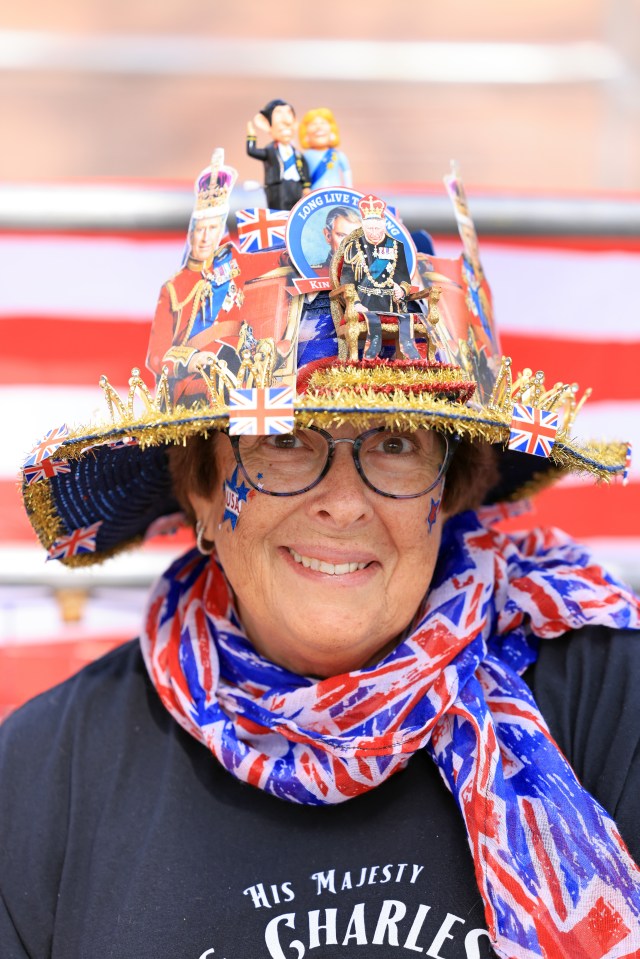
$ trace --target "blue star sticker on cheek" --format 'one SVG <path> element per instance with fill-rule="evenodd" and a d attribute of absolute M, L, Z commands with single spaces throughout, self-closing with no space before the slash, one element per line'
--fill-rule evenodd
<path fill-rule="evenodd" d="M 230 479 L 225 480 L 223 487 L 225 507 L 222 522 L 230 521 L 232 530 L 235 530 L 239 517 L 243 502 L 247 501 L 248 496 L 250 489 L 243 481 L 239 481 L 239 468 L 236 467 Z"/>
<path fill-rule="evenodd" d="M 427 519 L 428 528 L 430 533 L 437 519 L 441 500 L 440 499 L 436 501 L 432 497 L 430 507 Z"/>

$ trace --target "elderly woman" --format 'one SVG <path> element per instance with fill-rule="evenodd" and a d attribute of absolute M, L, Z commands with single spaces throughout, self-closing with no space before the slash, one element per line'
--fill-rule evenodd
<path fill-rule="evenodd" d="M 13 715 L 3 726 L 0 749 L 0 941 L 3 959 L 123 959 L 290 959 L 355 956 L 534 959 L 618 959 L 640 955 L 640 857 L 639 640 L 639 602 L 595 564 L 586 551 L 554 531 L 509 537 L 488 523 L 498 504 L 531 484 L 531 476 L 587 467 L 599 476 L 624 470 L 624 451 L 614 444 L 582 446 L 563 433 L 547 460 L 504 449 L 516 389 L 482 400 L 460 370 L 435 361 L 341 361 L 335 355 L 300 364 L 294 430 L 268 435 L 227 433 L 227 405 L 158 411 L 93 430 L 84 429 L 60 438 L 51 462 L 67 464 L 50 479 L 25 486 L 26 503 L 45 547 L 71 565 L 101 559 L 137 541 L 154 522 L 181 507 L 196 529 L 198 547 L 177 560 L 151 591 L 140 640 L 123 646 Z"/>

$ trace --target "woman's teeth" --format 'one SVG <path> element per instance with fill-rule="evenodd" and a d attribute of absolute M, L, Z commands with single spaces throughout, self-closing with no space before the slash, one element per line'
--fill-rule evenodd
<path fill-rule="evenodd" d="M 367 562 L 354 562 L 338 564 L 334 564 L 298 554 L 295 550 L 291 549 L 289 551 L 296 562 L 301 564 L 305 567 L 331 575 L 342 575 L 348 573 L 352 573 L 365 568 L 369 565 Z"/>

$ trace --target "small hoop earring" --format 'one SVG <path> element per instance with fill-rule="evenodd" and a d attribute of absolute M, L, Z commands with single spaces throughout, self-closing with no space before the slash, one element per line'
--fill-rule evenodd
<path fill-rule="evenodd" d="M 201 555 L 206 556 L 211 555 L 214 550 L 214 546 L 213 542 L 209 547 L 205 546 L 204 532 L 205 528 L 204 523 L 199 519 L 196 524 L 196 545 L 198 550 Z"/>

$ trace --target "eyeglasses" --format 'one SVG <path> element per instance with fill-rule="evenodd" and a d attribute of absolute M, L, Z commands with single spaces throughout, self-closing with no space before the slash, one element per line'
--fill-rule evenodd
<path fill-rule="evenodd" d="M 383 427 L 375 428 L 362 433 L 354 439 L 335 439 L 326 431 L 314 426 L 289 433 L 265 436 L 241 435 L 229 436 L 237 464 L 252 487 L 262 493 L 275 496 L 292 496 L 306 492 L 318 485 L 330 469 L 337 445 L 341 443 L 352 443 L 352 454 L 357 471 L 365 484 L 380 495 L 399 499 L 419 497 L 431 491 L 445 475 L 457 444 L 457 437 L 450 438 L 434 430 L 397 431 Z"/>

